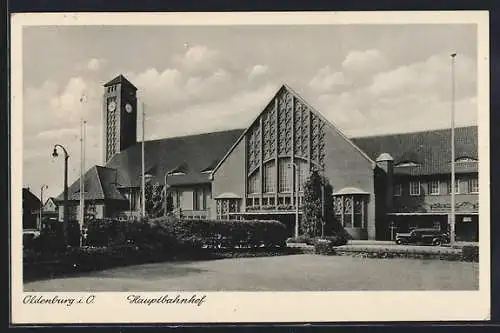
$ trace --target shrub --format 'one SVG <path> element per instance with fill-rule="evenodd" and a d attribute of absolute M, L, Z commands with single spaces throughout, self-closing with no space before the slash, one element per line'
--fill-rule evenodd
<path fill-rule="evenodd" d="M 315 241 L 315 238 L 307 236 L 308 235 L 300 235 L 297 237 L 289 238 L 287 239 L 287 243 L 304 243 L 308 245 L 314 245 Z"/>
<path fill-rule="evenodd" d="M 479 260 L 479 246 L 475 245 L 467 245 L 462 248 L 462 260 L 467 261 L 478 262 Z"/>
<path fill-rule="evenodd" d="M 172 217 L 154 219 L 152 222 L 158 224 L 174 237 L 180 246 L 194 248 L 221 248 L 232 249 L 240 247 L 250 248 L 259 247 L 285 247 L 286 243 L 287 231 L 285 225 L 278 221 L 244 220 L 211 220 L 179 219 Z"/>
<path fill-rule="evenodd" d="M 315 251 L 315 255 L 316 254 L 326 255 L 335 254 L 335 250 L 334 247 L 335 247 L 331 241 L 326 239 L 318 239 L 315 243 L 314 247 Z"/>
<path fill-rule="evenodd" d="M 320 240 L 320 239 L 324 240 L 328 240 L 332 245 L 333 246 L 340 246 L 345 245 L 349 242 L 348 241 L 347 233 L 339 233 L 339 234 L 332 236 L 326 236 L 317 240 L 316 242 Z"/>
<path fill-rule="evenodd" d="M 315 254 L 324 254 L 328 255 L 331 254 L 335 254 L 335 247 L 340 246 L 347 244 L 348 240 L 344 233 L 340 233 L 334 236 L 328 236 L 321 238 L 316 239 L 314 246 L 315 246 Z"/>

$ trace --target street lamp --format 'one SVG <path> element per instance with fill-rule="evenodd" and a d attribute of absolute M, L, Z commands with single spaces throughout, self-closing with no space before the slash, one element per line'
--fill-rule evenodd
<path fill-rule="evenodd" d="M 40 203 L 39 220 L 38 228 L 40 231 L 42 226 L 43 208 L 43 193 L 44 189 L 48 189 L 48 186 L 44 184 L 45 185 L 42 185 L 40 189 L 41 193 L 40 198 Z"/>
<path fill-rule="evenodd" d="M 454 246 L 455 240 L 455 221 L 456 217 L 455 210 L 455 67 L 455 61 L 456 53 L 452 53 L 451 56 L 451 95 L 451 159 L 451 205 L 450 228 L 450 244 Z"/>
<path fill-rule="evenodd" d="M 167 176 L 168 176 L 170 172 L 167 171 L 164 176 L 164 216 L 167 216 L 167 189 L 168 191 Z"/>
<path fill-rule="evenodd" d="M 295 174 L 295 191 L 296 197 L 295 224 L 295 238 L 297 238 L 299 234 L 299 182 L 298 165 L 293 162 L 291 162 L 288 166 L 293 165 L 293 170 Z"/>
<path fill-rule="evenodd" d="M 52 155 L 54 158 L 59 156 L 57 150 L 58 147 L 61 148 L 64 154 L 65 161 L 64 162 L 64 194 L 63 217 L 63 236 L 64 246 L 68 245 L 68 162 L 69 156 L 66 149 L 60 144 L 55 144 L 54 146 Z"/>

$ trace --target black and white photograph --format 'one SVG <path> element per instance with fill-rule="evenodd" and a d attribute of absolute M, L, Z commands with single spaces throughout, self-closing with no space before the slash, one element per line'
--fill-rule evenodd
<path fill-rule="evenodd" d="M 85 321 L 94 322 L 204 322 L 416 320 L 487 320 L 489 315 L 489 107 L 488 12 L 330 13 L 225 13 L 19 14 L 12 17 L 12 219 L 11 223 L 13 316 L 24 323 Z"/>

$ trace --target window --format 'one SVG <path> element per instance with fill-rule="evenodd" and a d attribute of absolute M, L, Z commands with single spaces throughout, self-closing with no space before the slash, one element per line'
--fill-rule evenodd
<path fill-rule="evenodd" d="M 440 191 L 439 192 L 440 182 L 436 180 L 429 182 L 429 191 L 428 189 L 429 194 L 434 195 L 439 195 Z"/>
<path fill-rule="evenodd" d="M 394 185 L 394 196 L 401 196 L 402 194 L 402 184 L 400 183 L 398 183 Z"/>
<path fill-rule="evenodd" d="M 275 163 L 276 162 L 272 161 L 264 165 L 264 192 L 267 193 L 271 193 L 276 191 L 275 170 Z"/>
<path fill-rule="evenodd" d="M 230 213 L 236 213 L 240 212 L 240 199 L 219 199 L 217 200 L 216 201 L 216 205 L 217 219 L 223 219 L 225 220 L 230 219 Z"/>
<path fill-rule="evenodd" d="M 336 220 L 342 224 L 342 226 L 349 228 L 365 228 L 367 223 L 367 210 L 366 197 L 358 195 L 341 195 L 334 197 L 334 213 Z"/>
<path fill-rule="evenodd" d="M 469 189 L 470 193 L 478 193 L 479 191 L 479 187 L 478 178 L 473 178 L 469 180 Z"/>
<path fill-rule="evenodd" d="M 260 176 L 258 171 L 256 172 L 254 172 L 250 177 L 248 183 L 248 192 L 251 193 L 258 193 L 260 189 L 259 186 L 259 180 Z"/>
<path fill-rule="evenodd" d="M 302 161 L 297 161 L 297 163 L 299 170 L 299 191 L 303 191 L 303 187 L 305 182 L 306 182 L 308 173 L 307 167 L 307 163 Z"/>
<path fill-rule="evenodd" d="M 193 210 L 203 210 L 206 208 L 205 204 L 205 200 L 204 193 L 203 189 L 195 189 L 193 192 Z"/>
<path fill-rule="evenodd" d="M 411 181 L 410 184 L 410 195 L 413 196 L 419 196 L 420 194 L 420 181 Z"/>
<path fill-rule="evenodd" d="M 459 194 L 460 192 L 460 181 L 459 179 L 455 179 L 455 194 Z M 448 194 L 450 194 L 452 193 L 451 188 L 451 179 L 447 184 L 448 190 Z"/>
<path fill-rule="evenodd" d="M 291 169 L 289 166 L 290 160 L 288 159 L 280 159 L 279 162 L 279 192 L 283 193 L 286 192 L 291 192 Z"/>

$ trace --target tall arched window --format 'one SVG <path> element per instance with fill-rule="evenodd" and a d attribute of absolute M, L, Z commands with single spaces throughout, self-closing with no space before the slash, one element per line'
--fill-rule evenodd
<path fill-rule="evenodd" d="M 279 160 L 279 191 L 280 193 L 284 193 L 291 192 L 291 188 L 292 184 L 291 180 L 292 174 L 292 169 L 290 166 L 290 158 L 283 158 Z"/>
<path fill-rule="evenodd" d="M 335 217 L 345 228 L 366 228 L 367 224 L 367 215 L 368 193 L 356 188 L 346 188 L 339 191 L 334 194 L 334 211 Z"/>
<path fill-rule="evenodd" d="M 263 192 L 266 193 L 274 193 L 276 190 L 276 168 L 274 160 L 269 162 L 264 165 L 264 181 Z"/>
<path fill-rule="evenodd" d="M 248 182 L 248 193 L 252 194 L 253 193 L 259 193 L 260 191 L 260 174 L 258 170 L 257 170 L 249 177 Z"/>

